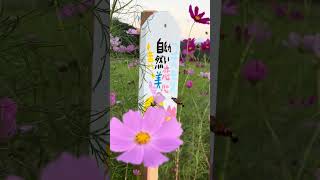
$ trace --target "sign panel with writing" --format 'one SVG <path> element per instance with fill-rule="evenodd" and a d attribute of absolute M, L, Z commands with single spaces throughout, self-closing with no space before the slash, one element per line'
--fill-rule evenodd
<path fill-rule="evenodd" d="M 176 104 L 172 99 L 172 97 L 177 98 L 178 94 L 178 82 L 179 66 L 180 44 L 180 34 L 178 25 L 171 15 L 167 12 L 154 12 L 142 23 L 140 37 L 140 58 L 139 81 L 139 103 L 144 110 L 154 102 L 156 102 L 159 95 L 166 97 L 160 104 L 166 108 L 170 106 L 172 108 L 176 108 Z"/>

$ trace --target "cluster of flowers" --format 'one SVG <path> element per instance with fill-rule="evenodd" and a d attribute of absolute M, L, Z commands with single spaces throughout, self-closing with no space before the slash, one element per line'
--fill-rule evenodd
<path fill-rule="evenodd" d="M 85 180 L 92 179 L 101 180 L 105 180 L 104 173 L 97 165 L 95 160 L 87 156 L 83 156 L 79 158 L 77 158 L 70 154 L 65 152 L 60 155 L 57 160 L 50 162 L 47 166 L 42 169 L 40 176 L 40 180 L 57 180 L 55 179 L 64 180 L 68 180 L 72 179 Z M 21 126 L 17 125 L 16 118 L 18 107 L 17 103 L 10 98 L 5 97 L 0 99 L 0 142 L 6 142 L 18 134 L 22 134 L 27 133 L 35 129 L 33 125 L 25 125 Z M 6 176 L 6 180 L 23 180 L 23 178 L 17 176 L 11 175 L 7 177 Z"/>
<path fill-rule="evenodd" d="M 121 41 L 119 37 L 113 37 L 110 33 L 110 41 L 111 47 L 114 52 L 125 53 L 130 53 L 134 52 L 137 48 L 138 49 L 135 45 L 131 44 L 127 46 L 121 45 Z"/>
<path fill-rule="evenodd" d="M 64 5 L 63 7 L 59 9 L 58 14 L 61 18 L 68 18 L 76 15 L 80 15 L 83 14 L 90 8 L 94 5 L 94 0 L 85 0 L 85 1 L 75 4 L 73 3 Z"/>
<path fill-rule="evenodd" d="M 290 48 L 296 48 L 303 49 L 304 51 L 313 53 L 316 57 L 320 58 L 320 34 L 318 33 L 314 35 L 308 34 L 303 36 L 296 32 L 290 32 L 288 36 L 288 39 L 283 41 L 283 45 Z"/>

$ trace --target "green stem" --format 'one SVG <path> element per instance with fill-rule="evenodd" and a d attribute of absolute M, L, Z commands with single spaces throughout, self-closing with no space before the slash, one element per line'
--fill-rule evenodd
<path fill-rule="evenodd" d="M 176 170 L 175 179 L 177 180 L 179 175 L 179 168 L 178 170 L 179 164 L 179 159 L 180 151 L 180 147 L 179 147 L 176 152 L 177 152 L 176 155 Z M 193 27 L 195 23 L 196 22 L 194 22 L 191 27 L 189 33 L 187 41 L 187 51 L 188 53 L 188 48 L 189 40 Z M 184 82 L 182 89 L 182 93 L 181 94 L 183 95 L 185 87 L 184 85 L 185 85 L 187 80 L 189 76 L 189 74 L 187 74 L 187 75 Z M 181 114 L 183 107 L 180 107 L 180 109 L 178 117 L 178 121 L 180 124 L 181 120 Z M 188 57 L 188 54 L 187 55 Z M 186 61 L 187 63 L 187 60 Z M 185 64 L 186 66 L 186 63 Z"/>
<path fill-rule="evenodd" d="M 229 156 L 231 148 L 231 141 L 228 137 L 226 144 L 225 145 L 225 151 L 224 162 L 222 172 L 223 172 L 220 176 L 219 180 L 224 180 L 225 178 L 225 173 L 227 169 L 229 158 Z"/>
<path fill-rule="evenodd" d="M 62 31 L 64 41 L 67 45 L 68 50 L 70 54 L 72 60 L 77 60 L 78 64 L 79 71 L 81 72 L 81 65 L 79 60 L 74 54 L 73 48 L 71 44 L 69 43 L 67 33 L 66 35 L 64 24 L 61 18 L 58 14 L 59 14 L 58 0 L 54 0 L 54 5 L 56 9 L 57 18 L 58 22 L 59 29 Z"/>
<path fill-rule="evenodd" d="M 306 162 L 310 154 L 312 148 L 320 133 L 320 125 L 317 124 L 317 127 L 309 143 L 309 144 L 306 149 L 304 154 L 302 164 L 300 168 L 299 169 L 296 180 L 300 180 L 304 169 L 306 164 Z"/>
<path fill-rule="evenodd" d="M 263 102 L 261 100 L 259 97 L 258 104 L 257 105 L 260 109 L 261 116 L 264 121 L 264 122 L 267 127 L 267 128 L 270 132 L 272 138 L 277 147 L 281 157 L 282 157 L 281 164 L 283 171 L 284 178 L 288 180 L 292 180 L 292 177 L 288 167 L 285 159 L 285 155 L 281 147 L 281 143 L 279 138 L 272 126 L 271 123 L 267 117 L 267 113 L 264 108 L 263 106 Z M 258 98 L 259 96 L 260 97 L 260 93 L 258 93 Z M 259 87 L 258 90 L 260 90 Z"/>

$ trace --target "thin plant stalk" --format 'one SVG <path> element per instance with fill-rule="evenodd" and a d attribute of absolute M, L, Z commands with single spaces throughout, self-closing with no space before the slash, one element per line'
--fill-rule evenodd
<path fill-rule="evenodd" d="M 180 149 L 179 147 L 176 151 L 176 155 L 175 168 L 176 172 L 175 170 L 175 180 L 178 180 L 179 174 L 179 161 Z M 192 24 L 188 35 L 187 44 L 187 58 L 189 54 L 188 53 L 188 48 L 189 40 L 193 27 L 195 23 L 194 21 L 193 24 Z M 182 107 L 180 107 L 179 115 L 178 117 L 178 121 L 181 122 L 181 117 Z M 188 73 L 186 77 L 183 85 L 185 84 L 189 76 L 189 75 Z M 182 88 L 182 92 L 181 94 L 183 95 L 185 87 L 184 85 Z M 187 61 L 189 59 L 186 59 L 186 63 Z"/>

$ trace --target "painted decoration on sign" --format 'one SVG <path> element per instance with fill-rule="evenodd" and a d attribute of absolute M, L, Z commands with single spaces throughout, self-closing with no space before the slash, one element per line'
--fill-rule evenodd
<path fill-rule="evenodd" d="M 141 28 L 140 47 L 140 64 L 142 64 L 139 70 L 139 104 L 143 104 L 142 108 L 144 112 L 149 106 L 162 106 L 165 108 L 171 108 L 176 109 L 176 104 L 172 99 L 172 97 L 177 97 L 178 93 L 178 78 L 179 66 L 180 44 L 180 32 L 176 22 L 175 22 L 170 14 L 162 11 L 163 12 L 154 12 L 144 23 Z"/>

